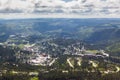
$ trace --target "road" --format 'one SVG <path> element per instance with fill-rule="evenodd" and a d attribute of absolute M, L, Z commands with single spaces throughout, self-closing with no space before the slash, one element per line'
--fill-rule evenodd
<path fill-rule="evenodd" d="M 74 68 L 74 67 L 70 61 L 70 58 L 68 58 L 67 61 L 70 67 Z"/>
<path fill-rule="evenodd" d="M 117 69 L 116 72 L 119 72 L 120 70 L 120 69 L 117 65 L 116 68 Z"/>
<path fill-rule="evenodd" d="M 89 62 L 93 65 L 92 66 L 96 68 L 97 66 L 98 68 L 98 64 L 92 61 Z"/>
<path fill-rule="evenodd" d="M 81 59 L 78 59 L 77 65 L 78 64 L 80 67 L 81 65 Z"/>
<path fill-rule="evenodd" d="M 54 62 L 55 62 L 57 58 L 53 59 L 49 64 L 49 66 L 52 66 Z"/>

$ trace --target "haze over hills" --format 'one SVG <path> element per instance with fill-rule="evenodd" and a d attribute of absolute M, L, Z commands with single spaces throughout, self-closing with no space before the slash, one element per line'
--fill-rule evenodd
<path fill-rule="evenodd" d="M 110 41 L 111 39 L 115 39 L 119 40 L 118 37 L 119 39 L 120 20 L 118 19 L 35 19 L 29 20 L 31 19 L 27 19 L 25 20 L 8 20 L 0 21 L 1 32 L 1 36 L 4 35 L 8 36 L 11 35 L 15 34 L 30 35 L 34 34 L 39 35 L 49 35 L 53 37 L 54 37 L 53 34 L 54 34 L 59 37 L 69 36 L 72 38 L 76 37 L 77 39 L 84 40 L 90 40 L 94 42 L 98 41 L 98 42 L 103 40 Z M 74 35 L 76 36 L 73 36 Z"/>

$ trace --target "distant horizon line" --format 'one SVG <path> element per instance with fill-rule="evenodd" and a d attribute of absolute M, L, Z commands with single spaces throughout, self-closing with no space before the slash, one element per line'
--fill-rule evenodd
<path fill-rule="evenodd" d="M 54 19 L 55 18 L 59 18 L 57 19 L 61 18 L 65 19 L 63 18 L 70 19 L 111 19 L 109 18 L 114 19 L 120 19 L 120 14 L 119 16 L 113 15 L 106 15 L 108 14 L 104 15 L 98 15 L 100 14 L 96 15 L 85 15 L 71 14 L 27 14 L 23 13 L 19 14 L 18 12 L 18 14 L 14 13 L 15 14 L 0 14 L 0 20 L 4 20 L 2 19 L 6 20 L 13 19 L 38 19 L 45 18 L 43 19 L 49 18 Z"/>

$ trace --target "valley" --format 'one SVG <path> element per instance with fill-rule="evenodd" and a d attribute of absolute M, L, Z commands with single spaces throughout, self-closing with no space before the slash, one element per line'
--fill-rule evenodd
<path fill-rule="evenodd" d="M 119 76 L 120 72 L 120 35 L 119 37 L 120 29 L 120 19 L 26 19 L 20 20 L 4 20 L 0 21 L 0 80 L 55 80 L 119 80 L 120 78 Z"/>

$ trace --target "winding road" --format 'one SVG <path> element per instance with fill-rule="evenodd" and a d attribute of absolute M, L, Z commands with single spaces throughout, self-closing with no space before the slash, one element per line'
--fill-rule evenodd
<path fill-rule="evenodd" d="M 70 61 L 70 58 L 68 58 L 67 61 L 70 67 L 74 68 L 74 67 Z"/>

